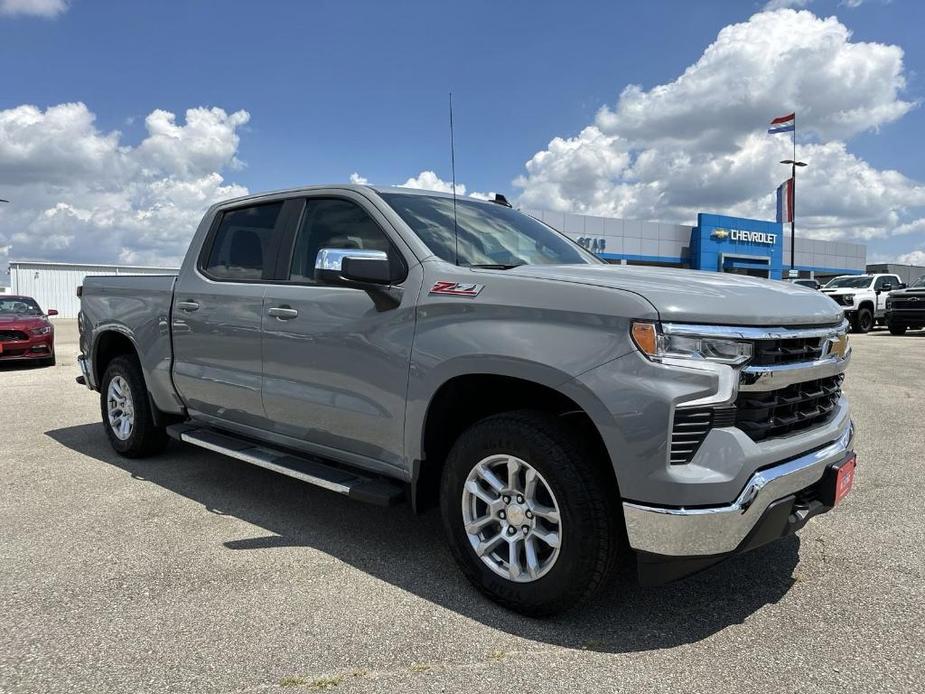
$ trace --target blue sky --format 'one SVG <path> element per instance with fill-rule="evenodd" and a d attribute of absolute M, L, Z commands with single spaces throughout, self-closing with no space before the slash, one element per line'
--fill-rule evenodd
<path fill-rule="evenodd" d="M 768 213 L 755 191 L 737 197 L 720 171 L 701 181 L 702 206 L 694 188 L 682 201 L 647 200 L 637 187 L 641 152 L 666 149 L 651 132 L 630 137 L 618 122 L 605 128 L 597 113 L 605 105 L 621 120 L 620 92 L 633 83 L 651 97 L 653 87 L 672 84 L 702 57 L 724 26 L 746 24 L 763 2 L 469 2 L 121 2 L 98 0 L 0 0 L 0 64 L 4 65 L 0 113 L 32 105 L 40 111 L 78 101 L 94 116 L 94 138 L 116 137 L 120 148 L 138 148 L 149 134 L 144 118 L 157 109 L 173 113 L 182 126 L 186 109 L 204 107 L 249 113 L 248 121 L 226 129 L 234 155 L 209 161 L 224 183 L 256 191 L 309 183 L 345 180 L 354 172 L 375 183 L 397 184 L 428 170 L 448 181 L 447 92 L 454 91 L 458 179 L 471 191 L 500 191 L 534 206 L 553 206 L 581 211 L 686 221 L 693 210 Z M 918 102 L 923 96 L 925 2 L 867 0 L 856 7 L 820 0 L 776 4 L 807 7 L 819 21 L 832 15 L 851 33 L 849 43 L 900 48 L 902 88 L 892 95 L 876 94 L 877 76 L 854 91 L 870 88 L 870 99 L 847 107 L 869 109 L 871 122 L 840 129 L 826 124 L 804 135 L 808 144 L 837 142 L 875 171 L 898 170 L 909 182 L 905 196 L 868 212 L 849 200 L 810 210 L 819 235 L 868 240 L 871 255 L 897 256 L 922 250 L 925 224 L 893 235 L 890 231 L 922 220 L 925 116 Z M 52 189 L 66 187 L 50 173 L 40 195 L 29 187 L 0 218 L 0 248 L 13 255 L 72 255 L 79 240 L 45 242 L 61 231 L 42 222 L 50 205 L 66 205 L 91 235 L 101 232 L 98 208 L 82 210 L 81 202 L 114 182 L 95 184 L 55 196 Z M 561 177 L 548 166 L 553 138 L 575 138 L 590 125 L 626 143 L 587 150 L 609 173 L 563 158 Z M 162 248 L 152 241 L 134 250 L 128 231 L 106 254 L 149 261 L 176 256 L 187 229 Z M 752 184 L 769 200 L 780 168 L 768 154 L 767 165 L 752 163 L 768 180 Z M 0 197 L 14 197 L 17 173 L 9 161 L 4 177 L 3 144 L 0 140 Z M 795 107 L 789 98 L 773 108 L 764 96 L 763 121 L 754 116 L 754 132 L 760 136 L 769 119 Z M 726 110 L 720 102 L 705 109 L 721 134 Z M 745 133 L 735 131 L 729 154 L 746 151 Z M 162 163 L 161 178 L 176 180 L 188 174 Z M 857 198 L 860 193 L 848 188 L 817 196 Z M 151 202 L 132 198 L 125 203 L 135 215 Z M 699 157 L 706 147 L 703 139 L 682 145 Z M 524 164 L 544 151 L 549 155 L 528 174 Z M 35 2 L 47 16 L 14 11 Z M 899 101 L 908 105 L 883 118 L 881 109 Z M 819 117 L 826 103 L 808 103 L 806 107 Z M 595 195 L 580 192 L 588 175 Z M 722 101 L 723 81 L 718 81 L 715 100 Z M 686 100 L 694 119 L 698 104 Z M 793 72 L 799 62 L 777 68 Z M 816 156 L 834 166 L 841 160 Z M 730 113 L 740 97 L 730 96 Z M 810 200 L 818 199 L 808 180 Z"/>

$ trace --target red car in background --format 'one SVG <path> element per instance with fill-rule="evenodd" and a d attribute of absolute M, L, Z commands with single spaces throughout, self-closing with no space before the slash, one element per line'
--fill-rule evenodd
<path fill-rule="evenodd" d="M 57 310 L 50 310 L 45 314 L 32 297 L 0 294 L 0 363 L 8 361 L 35 361 L 50 366 L 55 364 L 54 336 L 54 328 L 47 316 L 57 315 Z"/>

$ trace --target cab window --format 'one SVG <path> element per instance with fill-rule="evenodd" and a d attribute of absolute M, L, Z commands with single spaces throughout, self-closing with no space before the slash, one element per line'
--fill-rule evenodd
<path fill-rule="evenodd" d="M 280 232 L 277 225 L 284 202 L 268 204 L 240 208 L 224 212 L 218 227 L 214 234 L 208 258 L 201 268 L 205 274 L 214 279 L 229 281 L 252 281 L 272 278 Z"/>
<path fill-rule="evenodd" d="M 341 199 L 307 199 L 293 250 L 289 279 L 298 282 L 314 282 L 314 272 L 317 255 L 321 249 L 354 249 L 385 251 L 394 267 L 404 267 L 403 260 L 380 227 L 365 210 L 353 202 Z"/>

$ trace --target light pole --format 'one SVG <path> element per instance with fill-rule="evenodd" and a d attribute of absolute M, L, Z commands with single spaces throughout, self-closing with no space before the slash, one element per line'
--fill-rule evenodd
<path fill-rule="evenodd" d="M 782 164 L 787 164 L 792 166 L 792 182 L 791 219 L 791 245 L 790 274 L 792 278 L 796 272 L 795 263 L 795 236 L 796 178 L 796 167 L 805 167 L 807 163 L 793 159 L 779 161 Z"/>

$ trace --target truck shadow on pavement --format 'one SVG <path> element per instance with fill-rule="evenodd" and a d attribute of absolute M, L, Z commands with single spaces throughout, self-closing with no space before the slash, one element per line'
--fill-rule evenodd
<path fill-rule="evenodd" d="M 71 450 L 126 471 L 141 484 L 154 484 L 201 504 L 209 512 L 237 517 L 268 532 L 223 543 L 230 551 L 262 551 L 272 563 L 272 550 L 282 547 L 305 547 L 324 552 L 374 577 L 483 624 L 520 637 L 571 648 L 617 653 L 657 649 L 697 642 L 733 624 L 740 623 L 762 607 L 779 601 L 794 583 L 792 575 L 799 558 L 799 539 L 793 536 L 724 563 L 704 573 L 658 589 L 635 586 L 634 567 L 625 569 L 621 582 L 603 590 L 593 602 L 551 620 L 531 620 L 500 608 L 474 590 L 458 571 L 444 542 L 439 514 L 435 509 L 416 517 L 407 505 L 388 509 L 364 505 L 341 496 L 247 464 L 173 442 L 161 456 L 142 460 L 123 459 L 112 451 L 99 423 L 49 430 L 46 435 Z M 389 605 L 370 605 L 370 609 L 387 610 Z"/>

